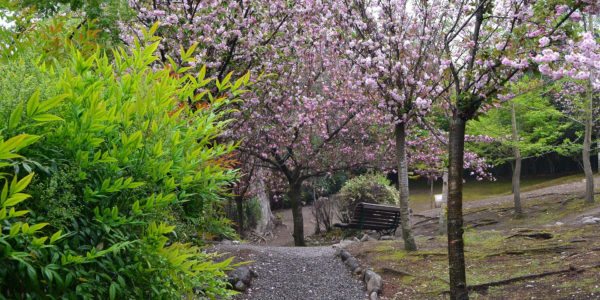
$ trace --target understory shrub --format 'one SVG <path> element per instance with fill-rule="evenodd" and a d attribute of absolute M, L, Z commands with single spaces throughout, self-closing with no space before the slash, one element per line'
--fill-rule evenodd
<path fill-rule="evenodd" d="M 340 191 L 336 198 L 338 202 L 338 218 L 343 222 L 349 222 L 352 217 L 353 212 L 357 204 L 361 202 L 384 204 L 398 205 L 399 201 L 399 191 L 393 187 L 388 179 L 384 175 L 375 173 L 370 173 L 364 175 L 358 176 L 347 181 Z"/>
<path fill-rule="evenodd" d="M 66 33 L 64 58 L 34 59 L 41 55 L 36 47 L 19 49 L 0 56 L 4 60 L 0 68 L 0 106 L 0 179 L 1 198 L 0 223 L 0 298 L 39 299 L 51 298 L 116 299 L 166 299 L 226 297 L 232 293 L 226 289 L 225 272 L 230 266 L 230 259 L 215 264 L 213 254 L 207 254 L 198 247 L 207 236 L 234 234 L 229 221 L 221 216 L 223 196 L 237 173 L 222 161 L 236 146 L 215 141 L 228 124 L 229 104 L 236 99 L 249 79 L 248 75 L 234 82 L 228 76 L 221 82 L 205 78 L 206 71 L 203 67 L 195 77 L 188 74 L 193 49 L 182 50 L 182 63 L 161 64 L 155 54 L 159 43 L 152 35 L 155 27 L 133 49 L 98 49 L 84 52 L 70 44 Z"/>
<path fill-rule="evenodd" d="M 253 197 L 243 201 L 242 203 L 243 219 L 244 217 L 243 223 L 244 227 L 243 230 L 248 230 L 255 229 L 260 221 L 262 216 L 261 213 L 261 209 L 259 199 L 255 197 Z M 234 220 L 238 219 L 238 212 L 237 207 L 233 202 L 229 209 L 228 214 L 230 219 Z"/>

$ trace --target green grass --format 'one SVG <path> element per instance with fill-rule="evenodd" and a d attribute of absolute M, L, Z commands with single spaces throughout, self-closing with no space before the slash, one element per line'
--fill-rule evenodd
<path fill-rule="evenodd" d="M 512 192 L 512 184 L 510 179 L 504 179 L 493 182 L 489 181 L 467 181 L 463 186 L 463 201 L 475 201 L 497 196 L 510 195 Z M 575 174 L 556 178 L 540 177 L 521 178 L 521 191 L 525 192 L 561 184 L 578 181 L 584 178 L 582 174 Z M 429 187 L 425 184 L 421 182 L 411 182 L 411 193 L 410 197 L 412 209 L 419 210 L 429 209 L 430 205 L 431 199 L 429 192 Z M 441 182 L 437 182 L 434 188 L 434 194 L 441 193 Z"/>

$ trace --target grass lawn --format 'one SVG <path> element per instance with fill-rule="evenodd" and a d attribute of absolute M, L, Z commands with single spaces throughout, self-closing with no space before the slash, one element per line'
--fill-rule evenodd
<path fill-rule="evenodd" d="M 463 187 L 463 201 L 474 201 L 496 196 L 510 195 L 512 193 L 511 188 L 512 183 L 510 179 L 503 179 L 495 181 L 476 181 L 472 180 L 465 183 Z M 521 191 L 524 192 L 556 185 L 566 183 L 578 181 L 584 178 L 583 174 L 574 174 L 570 175 L 557 177 L 525 177 L 521 179 Z M 430 208 L 431 197 L 429 187 L 425 182 L 415 181 L 411 183 L 410 199 L 412 208 L 416 210 L 424 210 Z M 434 194 L 441 193 L 441 179 L 434 185 Z"/>

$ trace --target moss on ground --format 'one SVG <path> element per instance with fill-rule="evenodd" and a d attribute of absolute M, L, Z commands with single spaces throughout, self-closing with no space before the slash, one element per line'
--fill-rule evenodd
<path fill-rule="evenodd" d="M 591 248 L 600 247 L 599 228 L 590 226 L 579 228 L 553 228 L 554 238 L 541 240 L 518 236 L 512 237 L 518 231 L 470 230 L 465 233 L 465 252 L 467 267 L 467 278 L 470 285 L 487 283 L 515 277 L 565 269 L 572 265 L 583 265 L 587 262 L 600 262 L 600 251 L 594 255 L 579 259 L 578 254 L 590 252 Z M 387 282 L 394 287 L 386 293 L 403 293 L 397 298 L 424 299 L 443 298 L 443 293 L 448 290 L 448 270 L 445 236 L 417 239 L 423 248 L 415 252 L 404 251 L 402 242 L 392 241 L 371 242 L 368 249 L 354 249 L 353 252 L 364 252 L 360 257 L 382 274 Z M 509 285 L 491 288 L 485 293 L 472 293 L 471 299 L 520 299 L 521 292 L 542 298 L 555 295 L 548 293 L 547 289 L 566 297 L 570 295 L 589 295 L 600 292 L 598 285 L 598 269 L 579 274 L 580 278 L 575 282 L 567 277 L 553 276 L 517 282 Z M 587 237 L 586 242 L 576 242 L 583 237 Z M 386 295 L 393 299 L 395 294 Z M 574 256 L 573 260 L 565 261 Z"/>

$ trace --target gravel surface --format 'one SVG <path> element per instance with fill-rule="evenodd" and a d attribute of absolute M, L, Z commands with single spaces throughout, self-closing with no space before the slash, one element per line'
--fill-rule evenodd
<path fill-rule="evenodd" d="M 217 252 L 229 252 L 235 255 L 241 253 L 244 259 L 252 260 L 251 268 L 258 273 L 258 277 L 253 280 L 251 286 L 245 294 L 240 295 L 235 299 L 255 299 L 260 300 L 281 299 L 288 300 L 297 299 L 307 300 L 311 299 L 320 300 L 363 300 L 368 298 L 361 282 L 352 277 L 339 258 L 335 258 L 333 248 L 329 247 L 272 247 L 245 245 L 218 245 Z"/>

